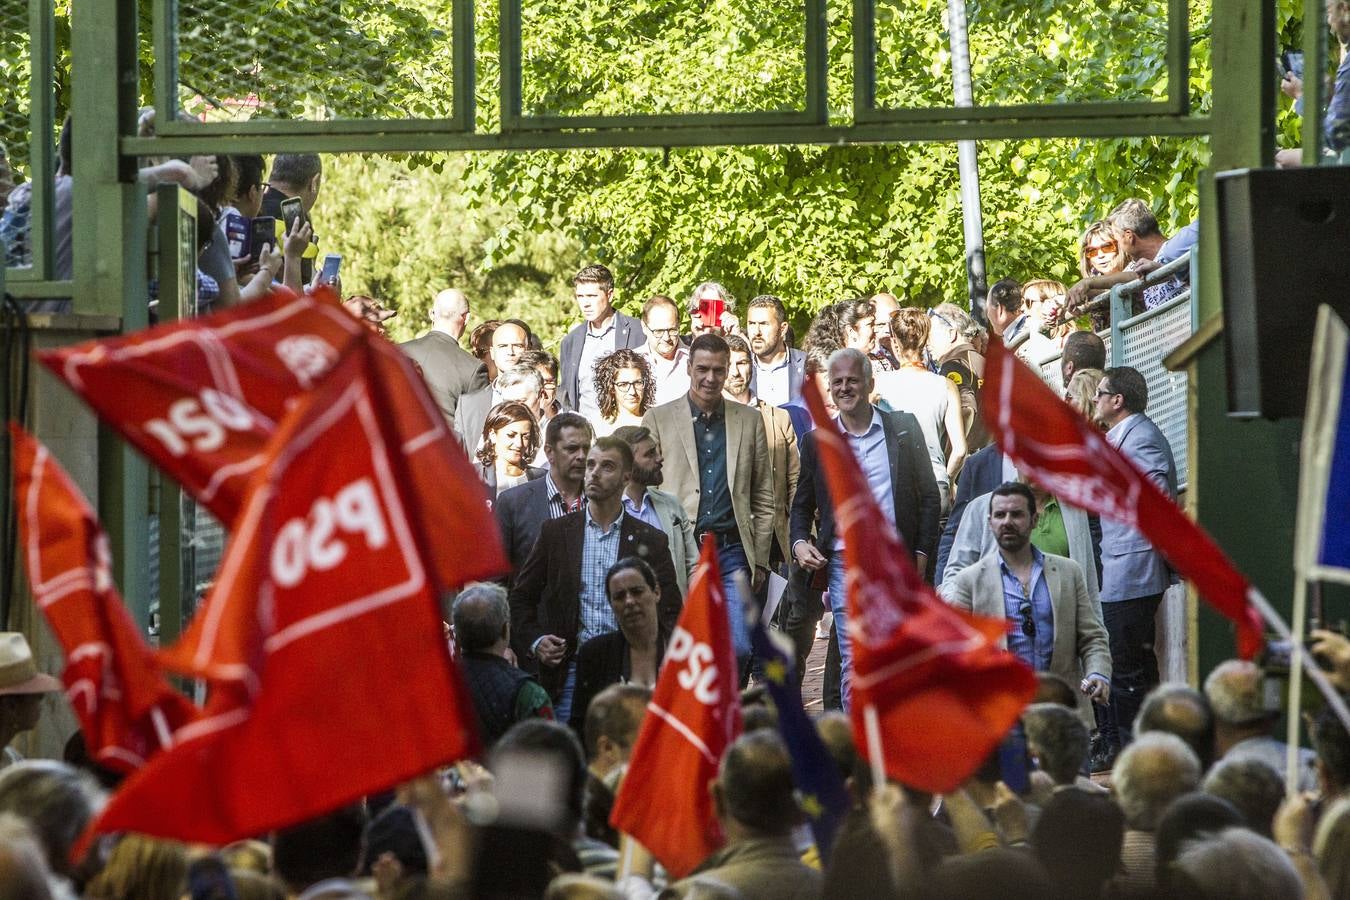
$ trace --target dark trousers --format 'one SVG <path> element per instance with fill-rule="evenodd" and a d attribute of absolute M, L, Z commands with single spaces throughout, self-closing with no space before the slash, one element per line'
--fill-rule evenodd
<path fill-rule="evenodd" d="M 1155 620 L 1162 593 L 1123 601 L 1101 603 L 1104 623 L 1108 632 L 1113 669 L 1110 703 L 1101 719 L 1101 733 L 1111 746 L 1119 748 L 1131 743 L 1133 723 L 1146 695 L 1160 681 L 1155 648 Z"/>
<path fill-rule="evenodd" d="M 797 683 L 801 686 L 806 670 L 806 662 L 814 644 L 816 628 L 824 612 L 821 591 L 810 587 L 807 575 L 794 566 L 789 576 L 788 583 L 777 614 L 777 626 L 793 643 L 795 654 Z"/>

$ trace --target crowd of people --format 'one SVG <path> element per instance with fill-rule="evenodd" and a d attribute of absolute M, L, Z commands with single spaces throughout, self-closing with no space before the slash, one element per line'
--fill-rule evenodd
<path fill-rule="evenodd" d="M 447 629 L 487 753 L 313 822 L 213 852 L 130 835 L 100 844 L 81 862 L 68 853 L 113 779 L 95 780 L 73 739 L 66 762 L 8 760 L 0 779 L 0 896 L 89 898 L 450 896 L 647 897 L 1304 897 L 1350 897 L 1350 738 L 1334 716 L 1319 716 L 1298 777 L 1308 793 L 1284 800 L 1285 747 L 1270 736 L 1278 715 L 1260 668 L 1233 660 L 1214 669 L 1200 690 L 1161 682 L 1153 632 L 1162 595 L 1176 579 L 1161 553 L 1135 529 L 1088 514 L 1032 484 L 998 448 L 981 419 L 979 396 L 988 341 L 1011 347 L 1172 498 L 1178 489 L 1171 446 L 1148 415 L 1148 382 L 1130 366 L 1107 367 L 1105 342 L 1089 326 L 1110 289 L 1183 257 L 1197 239 L 1194 225 L 1168 239 L 1146 201 L 1127 199 L 1082 235 L 1081 280 L 1070 286 L 1044 278 L 997 280 L 977 315 L 955 302 L 919 309 L 886 292 L 834 302 L 814 313 L 798 342 L 787 304 L 767 293 L 742 304 L 719 282 L 703 282 L 683 301 L 656 294 L 619 312 L 611 270 L 588 264 L 571 279 L 581 321 L 558 341 L 518 319 L 471 322 L 471 297 L 452 287 L 433 298 L 428 332 L 402 346 L 478 470 L 511 567 L 499 582 L 468 584 L 447 602 Z M 814 382 L 917 569 L 952 607 L 1008 621 L 1007 648 L 1039 674 L 1038 700 L 1022 716 L 1030 779 L 1013 790 L 995 753 L 960 790 L 935 798 L 897 784 L 875 785 L 850 728 L 852 665 L 843 543 L 802 390 Z M 745 731 L 722 758 L 712 793 L 725 844 L 689 878 L 674 880 L 612 828 L 609 815 L 704 543 L 713 542 L 727 595 L 729 624 L 743 696 Z M 231 306 L 284 284 L 294 290 L 341 280 L 320 264 L 311 212 L 323 183 L 318 155 L 280 154 L 264 183 L 261 157 L 211 157 L 151 164 L 142 178 L 190 181 L 205 213 L 198 284 L 204 309 Z M 811 658 L 823 657 L 823 704 L 814 724 L 852 794 L 853 807 L 827 859 L 813 846 L 746 618 L 776 601 L 771 626 L 792 643 L 799 684 Z M 33 696 L 54 689 L 34 673 L 0 665 L 0 729 L 6 739 L 34 725 Z M 1316 649 L 1350 689 L 1350 641 L 1322 631 Z M 1185 270 L 1140 292 L 1141 305 L 1154 308 L 1184 290 Z M 343 304 L 377 331 L 394 312 L 361 294 Z M 230 239 L 239 217 L 267 222 L 244 253 Z"/>

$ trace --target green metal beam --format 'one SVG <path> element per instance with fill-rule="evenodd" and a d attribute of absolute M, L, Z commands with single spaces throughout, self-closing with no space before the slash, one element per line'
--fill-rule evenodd
<path fill-rule="evenodd" d="M 1304 40 L 1303 116 L 1302 121 L 1302 163 L 1306 166 L 1317 166 L 1321 160 L 1323 140 L 1324 94 L 1323 74 L 1327 69 L 1327 33 L 1325 0 L 1304 0 L 1303 8 Z"/>
<path fill-rule="evenodd" d="M 571 131 L 490 133 L 419 133 L 413 132 L 357 133 L 343 132 L 336 121 L 327 133 L 285 128 L 296 123 L 274 122 L 267 128 L 243 136 L 205 125 L 192 129 L 191 134 L 122 139 L 120 151 L 128 156 L 252 152 L 386 152 L 562 149 L 605 147 L 685 147 L 779 144 L 823 144 L 834 145 L 1069 137 L 1100 138 L 1159 135 L 1189 136 L 1210 134 L 1212 123 L 1208 117 L 1161 117 L 1067 119 L 989 120 L 962 122 L 897 123 L 845 126 L 798 125 L 643 129 L 576 132 Z"/>

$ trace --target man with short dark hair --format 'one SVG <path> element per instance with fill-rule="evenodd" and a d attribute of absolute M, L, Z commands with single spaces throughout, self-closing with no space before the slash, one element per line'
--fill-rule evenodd
<path fill-rule="evenodd" d="M 1008 649 L 1036 671 L 1049 671 L 1080 687 L 1082 696 L 1103 704 L 1109 700 L 1112 662 L 1100 607 L 1091 595 L 1081 566 L 1067 557 L 1043 553 L 1029 541 L 1038 514 L 1032 489 L 1019 482 L 1006 482 L 992 492 L 989 509 L 989 524 L 998 548 L 942 584 L 941 594 L 951 605 L 966 612 L 993 618 L 1005 618 L 1012 626 L 1005 641 Z M 1089 704 L 1080 700 L 1079 713 L 1087 723 L 1094 720 Z"/>
<path fill-rule="evenodd" d="M 857 460 L 880 511 L 893 524 L 905 547 L 914 555 L 915 566 L 922 574 L 937 542 L 940 500 L 933 469 L 918 421 L 910 412 L 882 412 L 869 401 L 874 387 L 871 364 L 862 350 L 846 347 L 831 354 L 828 367 L 831 392 L 844 438 Z M 844 537 L 836 528 L 836 511 L 819 458 L 818 431 L 812 431 L 802 440 L 800 472 L 790 519 L 790 552 L 804 574 L 826 570 L 840 658 L 842 703 L 849 706 L 851 679 L 851 658 L 845 599 Z M 797 647 L 799 660 L 803 649 L 799 642 Z"/>
<path fill-rule="evenodd" d="M 1094 332 L 1087 330 L 1079 330 L 1070 333 L 1064 342 L 1060 363 L 1062 384 L 1067 386 L 1075 373 L 1084 369 L 1104 369 L 1106 365 L 1106 350 L 1104 340 Z"/>
<path fill-rule="evenodd" d="M 1022 718 L 1025 729 L 1028 749 L 1037 760 L 1038 768 L 1051 778 L 1052 785 L 1049 791 L 1040 791 L 1034 801 L 1043 806 L 1054 792 L 1066 788 L 1075 788 L 1105 794 L 1105 790 L 1080 773 L 1088 757 L 1089 739 L 1087 726 L 1073 710 L 1054 703 L 1034 703 L 1026 709 Z"/>
<path fill-rule="evenodd" d="M 609 822 L 618 780 L 629 759 L 652 693 L 651 688 L 619 682 L 608 686 L 594 696 L 586 710 L 582 731 L 582 738 L 588 761 L 588 773 L 584 806 L 584 818 L 587 835 L 617 847 L 619 837 Z"/>
<path fill-rule="evenodd" d="M 823 886 L 822 874 L 802 862 L 790 834 L 803 818 L 796 800 L 789 758 L 781 739 L 772 731 L 760 730 L 740 736 L 725 753 L 712 789 L 717 818 L 726 837 L 726 845 L 706 859 L 690 876 L 672 887 L 682 896 L 703 878 L 731 888 L 744 900 L 818 898 Z"/>
<path fill-rule="evenodd" d="M 739 572 L 749 573 L 754 590 L 767 578 L 775 517 L 767 435 L 759 412 L 738 403 L 726 401 L 723 394 L 730 362 L 730 349 L 722 336 L 702 333 L 690 345 L 690 390 L 686 396 L 648 411 L 642 422 L 655 438 L 664 460 L 665 485 L 680 501 L 695 524 L 696 541 L 709 534 L 716 542 L 721 570 L 729 599 L 737 596 L 735 576 Z M 740 602 L 726 604 L 737 656 L 744 662 L 752 651 Z"/>
<path fill-rule="evenodd" d="M 680 310 L 673 299 L 661 295 L 654 295 L 644 304 L 641 319 L 646 342 L 640 352 L 647 361 L 656 383 L 656 396 L 653 405 L 660 405 L 676 399 L 686 393 L 689 386 L 688 363 L 688 351 L 680 339 Z"/>
<path fill-rule="evenodd" d="M 755 409 L 760 413 L 768 441 L 769 476 L 773 486 L 773 505 L 776 512 L 773 531 L 774 541 L 770 555 L 770 567 L 775 569 L 787 560 L 789 514 L 799 475 L 800 461 L 796 435 L 789 414 L 784 410 L 753 394 L 750 383 L 754 378 L 754 364 L 750 345 L 741 336 L 731 335 L 726 338 L 730 353 L 729 373 L 724 390 L 727 398 Z"/>
<path fill-rule="evenodd" d="M 594 386 L 594 365 L 600 358 L 620 349 L 640 349 L 645 340 L 640 321 L 617 311 L 612 304 L 614 277 L 604 265 L 585 266 L 572 279 L 576 300 L 584 321 L 576 326 L 564 337 L 560 350 L 561 372 L 560 399 L 564 408 L 578 412 L 594 423 L 599 417 L 599 408 Z"/>
<path fill-rule="evenodd" d="M 989 290 L 985 308 L 992 333 L 1002 338 L 1004 345 L 1012 349 L 1014 343 L 1029 326 L 1029 321 L 1024 308 L 1024 302 L 1020 283 L 1010 277 L 998 281 Z"/>
<path fill-rule="evenodd" d="M 499 494 L 493 509 L 512 568 L 511 581 L 516 577 L 533 547 L 544 522 L 581 510 L 585 503 L 582 487 L 586 461 L 593 438 L 592 428 L 584 418 L 573 412 L 562 412 L 550 420 L 544 431 L 544 453 L 549 465 L 545 476 L 508 489 Z"/>
<path fill-rule="evenodd" d="M 632 451 L 625 442 L 611 436 L 595 440 L 586 459 L 586 509 L 544 522 L 537 540 L 510 591 L 512 630 L 518 658 L 534 658 L 540 663 L 540 681 L 555 700 L 556 717 L 563 722 L 570 718 L 576 671 L 576 652 L 587 639 L 618 628 L 607 598 L 605 575 L 620 557 L 637 556 L 646 560 L 656 572 L 661 586 L 660 623 L 672 631 L 682 602 L 665 533 L 625 514 L 622 499 L 633 468 Z"/>
<path fill-rule="evenodd" d="M 454 599 L 452 610 L 452 620 L 460 665 L 477 715 L 480 735 L 488 748 L 517 721 L 534 717 L 552 719 L 553 713 L 550 698 L 534 678 L 514 665 L 507 657 L 510 640 L 510 610 L 505 589 L 496 584 L 478 583 L 467 587 Z"/>
<path fill-rule="evenodd" d="M 775 407 L 781 406 L 800 397 L 805 375 L 806 353 L 786 345 L 786 337 L 789 325 L 785 306 L 780 298 L 772 295 L 760 295 L 751 300 L 747 306 L 745 332 L 753 365 L 747 388 L 749 393 Z"/>
<path fill-rule="evenodd" d="M 300 198 L 304 221 L 309 222 L 322 185 L 322 162 L 318 153 L 281 153 L 274 156 L 267 190 L 263 193 L 260 215 L 274 218 L 280 228 L 283 222 L 282 201 L 293 198 Z M 313 277 L 314 260 L 317 256 L 317 236 L 313 236 L 310 246 L 304 250 L 301 262 L 301 284 L 309 285 Z"/>
<path fill-rule="evenodd" d="M 452 288 L 441 291 L 434 299 L 430 315 L 431 329 L 425 334 L 399 346 L 419 366 L 429 389 L 452 429 L 460 397 L 488 387 L 487 366 L 461 347 L 459 341 L 464 331 L 469 313 L 469 300 L 462 291 Z"/>
<path fill-rule="evenodd" d="M 1155 617 L 1165 589 L 1176 579 L 1165 559 L 1137 529 L 1105 517 L 1101 519 L 1102 613 L 1109 634 L 1114 670 L 1110 706 L 1103 718 L 1101 731 L 1108 746 L 1117 751 L 1130 740 L 1134 720 L 1146 694 L 1160 682 L 1154 649 Z M 1167 496 L 1175 501 L 1177 494 L 1176 468 L 1170 443 L 1146 413 L 1149 387 L 1139 371 L 1125 366 L 1106 369 L 1095 396 L 1095 416 L 1107 429 L 1106 440 L 1139 468 Z"/>
<path fill-rule="evenodd" d="M 647 524 L 660 529 L 667 535 L 673 563 L 681 594 L 687 593 L 687 586 L 699 553 L 694 536 L 694 522 L 675 495 L 657 488 L 663 481 L 663 459 L 660 448 L 649 429 L 641 426 L 623 426 L 615 430 L 614 435 L 629 444 L 634 456 L 633 474 L 624 495 L 624 511 Z"/>

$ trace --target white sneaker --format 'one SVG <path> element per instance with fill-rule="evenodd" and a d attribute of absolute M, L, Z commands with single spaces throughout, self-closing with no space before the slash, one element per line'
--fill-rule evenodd
<path fill-rule="evenodd" d="M 816 640 L 827 640 L 829 636 L 830 631 L 833 621 L 833 615 L 831 611 L 826 611 L 816 626 Z"/>

